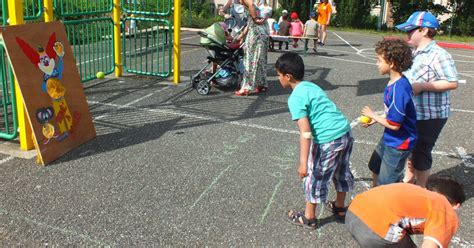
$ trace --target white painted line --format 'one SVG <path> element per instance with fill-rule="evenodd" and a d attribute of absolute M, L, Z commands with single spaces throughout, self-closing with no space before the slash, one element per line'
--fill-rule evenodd
<path fill-rule="evenodd" d="M 10 156 L 5 158 L 1 160 L 0 161 L 0 165 L 9 161 L 13 159 L 15 157 L 12 156 Z"/>
<path fill-rule="evenodd" d="M 335 32 L 331 32 L 344 42 L 356 51 L 357 51 L 358 54 L 360 51 L 360 50 L 351 45 L 351 44 L 336 33 Z"/>
<path fill-rule="evenodd" d="M 462 84 L 466 84 L 467 81 L 465 80 L 458 80 L 458 83 Z"/>
<path fill-rule="evenodd" d="M 375 53 L 364 54 L 364 51 L 367 50 L 372 50 L 373 52 L 373 48 L 367 48 L 359 50 L 356 54 L 362 57 L 372 60 L 376 61 L 377 60 L 376 57 Z"/>
<path fill-rule="evenodd" d="M 197 50 L 201 50 L 204 48 L 196 48 L 194 49 L 193 49 L 181 52 L 181 56 L 183 54 L 192 52 Z M 164 58 L 162 57 L 158 58 L 160 59 L 156 59 L 156 58 L 151 61 L 153 62 L 157 61 L 156 62 Z M 169 56 L 170 55 L 165 55 L 165 58 Z M 144 63 L 146 62 L 142 62 L 142 64 Z"/>
<path fill-rule="evenodd" d="M 467 241 L 463 240 L 458 236 L 456 236 L 458 235 L 454 236 L 451 240 L 452 243 L 459 247 L 464 248 L 470 248 L 474 247 L 474 244 L 471 243 Z"/>
<path fill-rule="evenodd" d="M 136 99 L 135 100 L 125 104 L 117 108 L 120 109 L 121 109 L 129 107 L 133 104 L 134 104 L 147 98 L 155 94 L 170 88 L 172 86 L 166 86 L 168 87 L 161 88 L 140 98 Z M 111 114 L 110 112 L 105 114 L 92 119 L 96 120 L 99 120 L 105 117 L 110 115 Z"/>
<path fill-rule="evenodd" d="M 170 88 L 172 86 L 168 86 L 157 90 L 142 97 L 128 103 L 124 105 L 123 106 L 123 107 L 127 107 L 138 102 L 143 100 L 153 95 L 154 94 L 161 92 Z"/>
<path fill-rule="evenodd" d="M 474 168 L 474 164 L 472 163 L 471 162 L 472 156 L 467 153 L 465 148 L 461 147 L 456 147 L 456 150 L 459 156 L 463 162 L 466 167 L 470 168 Z"/>
<path fill-rule="evenodd" d="M 298 134 L 299 136 L 299 131 L 295 130 L 290 130 L 265 126 L 261 125 L 244 123 L 239 121 L 229 121 L 213 117 L 180 112 L 171 110 L 165 110 L 145 108 L 139 108 L 131 106 L 125 107 L 123 105 L 119 105 L 110 103 L 105 103 L 94 101 L 88 100 L 87 102 L 90 104 L 94 104 L 119 108 L 128 108 L 136 110 L 144 111 L 163 114 L 174 115 L 190 118 L 216 122 L 229 124 L 237 126 L 265 130 L 275 132 L 291 134 Z M 456 153 L 452 153 L 441 151 L 437 151 L 433 150 L 432 154 L 444 156 L 453 156 L 458 157 Z M 357 143 L 376 146 L 378 144 L 371 141 L 361 140 L 355 140 L 355 143 Z"/>
<path fill-rule="evenodd" d="M 461 57 L 470 58 L 474 58 L 474 56 L 470 55 L 460 54 L 455 53 L 451 53 L 451 55 L 453 55 Z"/>
<path fill-rule="evenodd" d="M 472 110 L 457 109 L 453 109 L 452 107 L 451 111 L 456 112 L 470 113 L 474 113 L 474 111 Z"/>
<path fill-rule="evenodd" d="M 181 40 L 186 40 L 193 39 L 201 36 L 197 35 L 196 36 L 192 36 L 180 39 Z"/>
<path fill-rule="evenodd" d="M 458 72 L 458 74 L 466 77 L 473 78 L 474 78 L 474 76 L 469 74 Z"/>
<path fill-rule="evenodd" d="M 320 57 L 324 57 L 324 58 L 336 60 L 341 61 L 356 63 L 361 64 L 365 64 L 375 66 L 377 65 L 374 63 L 360 61 L 354 60 L 343 59 L 334 57 L 327 56 L 321 55 L 317 55 Z"/>
<path fill-rule="evenodd" d="M 467 60 L 455 60 L 456 63 L 474 63 L 474 61 L 469 60 L 465 61 Z"/>

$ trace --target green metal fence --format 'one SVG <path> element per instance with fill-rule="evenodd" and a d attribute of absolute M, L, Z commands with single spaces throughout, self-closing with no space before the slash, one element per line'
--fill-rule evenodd
<path fill-rule="evenodd" d="M 125 13 L 142 15 L 149 16 L 154 16 L 167 17 L 171 16 L 172 4 L 171 0 L 121 0 L 122 9 Z"/>
<path fill-rule="evenodd" d="M 126 17 L 124 23 L 136 22 L 136 28 L 128 28 L 128 33 L 126 28 L 124 28 L 122 43 L 123 53 L 123 65 L 126 72 L 144 75 L 166 77 L 170 76 L 172 64 L 171 60 L 172 56 L 172 44 L 169 30 L 171 30 L 171 23 L 167 20 L 151 18 L 144 18 Z"/>
<path fill-rule="evenodd" d="M 171 75 L 172 69 L 172 46 L 171 37 L 172 25 L 170 19 L 172 8 L 172 0 L 121 0 L 122 12 L 127 16 L 122 19 L 122 38 L 123 66 L 125 71 L 130 73 L 153 76 L 167 77 Z"/>
<path fill-rule="evenodd" d="M 102 14 L 107 14 L 112 12 L 113 6 L 113 0 L 54 0 L 54 8 L 57 13 L 60 17 L 77 17 L 74 19 L 78 19 L 82 16 L 96 16 Z"/>
<path fill-rule="evenodd" d="M 10 68 L 9 64 L 4 47 L 4 43 L 0 43 L 0 83 L 1 87 L 0 104 L 0 138 L 6 139 L 10 140 L 16 138 L 18 134 L 17 130 L 18 128 L 17 123 L 16 106 L 14 86 L 13 74 Z"/>
<path fill-rule="evenodd" d="M 114 51 L 113 46 L 114 42 L 113 31 L 113 21 L 110 14 L 113 8 L 113 4 L 112 0 L 98 0 L 94 1 L 86 0 L 55 0 L 54 3 L 55 14 L 65 25 L 69 41 L 73 50 L 79 72 L 81 76 L 81 81 L 85 82 L 96 78 L 97 71 L 101 71 L 107 74 L 113 73 L 114 69 Z"/>
<path fill-rule="evenodd" d="M 43 14 L 43 0 L 23 0 L 23 10 L 24 19 L 27 20 L 36 20 L 40 18 Z"/>
<path fill-rule="evenodd" d="M 107 74 L 113 73 L 114 69 L 114 53 L 113 20 L 110 18 L 103 17 L 105 18 L 95 18 L 78 20 L 64 21 L 70 44 L 74 54 L 82 83 L 96 78 L 96 73 L 101 71 Z"/>
<path fill-rule="evenodd" d="M 1 4 L 2 18 L 2 25 L 6 25 L 7 23 L 8 16 L 7 13 L 7 5 L 6 0 L 1 0 Z"/>
<path fill-rule="evenodd" d="M 16 110 L 15 90 L 14 86 L 13 73 L 9 64 L 4 46 L 4 44 L 0 42 L 0 138 L 10 140 L 15 139 L 18 135 L 18 128 Z M 8 25 L 8 21 L 7 4 L 6 0 L 1 0 L 2 21 L 2 25 Z"/>

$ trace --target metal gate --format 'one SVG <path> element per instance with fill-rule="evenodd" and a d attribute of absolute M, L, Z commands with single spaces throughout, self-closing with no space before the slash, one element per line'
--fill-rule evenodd
<path fill-rule="evenodd" d="M 13 73 L 8 62 L 6 54 L 3 43 L 0 43 L 0 82 L 1 86 L 0 105 L 1 108 L 0 113 L 0 138 L 6 139 L 10 140 L 16 138 L 18 134 L 17 130 L 18 128 L 17 123 L 16 106 L 14 84 Z"/>
<path fill-rule="evenodd" d="M 172 28 L 169 19 L 172 5 L 171 0 L 121 0 L 122 12 L 121 24 L 122 52 L 123 67 L 126 72 L 145 75 L 168 77 L 171 73 L 171 59 L 172 53 L 171 32 Z M 114 23 L 112 18 L 113 0 L 55 0 L 54 8 L 59 19 L 63 20 L 76 59 L 79 72 L 83 82 L 95 79 L 97 72 L 101 71 L 107 74 L 113 73 L 115 64 L 113 27 Z"/>
<path fill-rule="evenodd" d="M 121 0 L 122 12 L 126 15 L 122 20 L 122 41 L 123 65 L 126 72 L 144 75 L 148 75 L 164 77 L 170 76 L 171 72 L 172 44 L 171 39 L 172 27 L 169 19 L 171 14 L 172 5 L 171 0 L 157 0 L 153 1 L 139 0 Z"/>
<path fill-rule="evenodd" d="M 112 0 L 98 0 L 94 1 L 84 0 L 54 0 L 54 7 L 55 13 L 58 19 L 62 20 L 65 26 L 69 41 L 74 54 L 82 83 L 96 78 L 97 72 L 101 71 L 107 74 L 113 73 L 114 69 L 114 51 L 113 20 L 110 13 L 112 12 L 113 6 Z"/>

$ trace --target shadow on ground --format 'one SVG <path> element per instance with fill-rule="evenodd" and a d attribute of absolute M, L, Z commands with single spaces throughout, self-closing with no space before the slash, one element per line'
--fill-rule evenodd
<path fill-rule="evenodd" d="M 450 168 L 442 170 L 433 174 L 433 175 L 440 176 L 445 176 L 450 177 L 455 179 L 464 185 L 464 189 L 466 197 L 466 200 L 468 200 L 474 196 L 474 168 L 468 167 L 463 163 L 462 163 Z M 468 154 L 472 157 L 470 158 L 474 157 L 474 154 Z"/>

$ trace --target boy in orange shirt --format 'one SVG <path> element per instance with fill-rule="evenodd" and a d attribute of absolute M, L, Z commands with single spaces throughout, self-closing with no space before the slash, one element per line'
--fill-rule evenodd
<path fill-rule="evenodd" d="M 346 227 L 361 247 L 417 247 L 410 237 L 411 234 L 424 234 L 422 247 L 447 247 L 458 228 L 458 219 L 456 211 L 465 200 L 465 194 L 462 185 L 453 179 L 445 177 L 431 177 L 428 181 L 425 189 L 416 185 L 405 183 L 397 183 L 380 186 L 360 194 L 355 197 L 348 209 L 345 221 Z"/>

